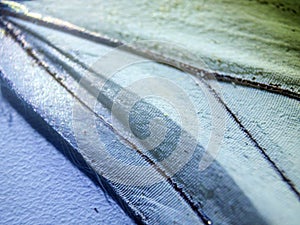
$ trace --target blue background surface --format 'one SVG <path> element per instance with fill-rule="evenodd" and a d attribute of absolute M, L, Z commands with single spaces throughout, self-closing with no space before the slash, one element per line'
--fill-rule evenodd
<path fill-rule="evenodd" d="M 109 196 L 105 196 L 102 190 L 83 173 L 77 168 L 60 152 L 29 125 L 2 96 L 0 91 L 0 183 L 0 224 L 133 224 L 133 222 Z"/>

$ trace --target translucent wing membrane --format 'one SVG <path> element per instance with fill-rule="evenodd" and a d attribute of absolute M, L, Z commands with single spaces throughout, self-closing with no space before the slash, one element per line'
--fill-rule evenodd
<path fill-rule="evenodd" d="M 213 11 L 214 3 L 178 2 L 170 8 L 162 3 L 159 9 L 150 15 L 154 3 L 145 11 L 141 10 L 144 6 L 140 3 L 128 8 L 129 12 L 141 18 L 140 24 L 125 16 L 120 6 L 129 6 L 125 0 L 117 6 L 113 3 L 92 3 L 84 10 L 80 2 L 57 5 L 54 12 L 51 1 L 45 3 L 49 7 L 41 7 L 41 2 L 25 2 L 28 7 L 44 15 L 56 16 L 75 23 L 83 28 L 45 16 L 41 17 L 29 11 L 22 5 L 4 1 L 1 5 L 1 53 L 0 65 L 2 81 L 6 86 L 4 95 L 13 102 L 23 102 L 25 108 L 42 120 L 49 129 L 70 145 L 69 151 L 81 155 L 94 175 L 109 193 L 113 195 L 126 211 L 140 222 L 147 224 L 159 223 L 202 224 L 280 224 L 296 224 L 299 220 L 300 160 L 297 147 L 300 143 L 299 134 L 300 128 L 299 81 L 298 40 L 299 33 L 297 4 L 290 6 L 286 3 L 278 9 L 286 8 L 291 20 L 276 16 L 272 10 L 280 3 L 270 2 L 266 6 L 259 3 L 232 3 L 230 8 L 221 1 Z M 136 38 L 155 38 L 183 43 L 187 50 L 195 53 L 197 59 L 183 55 L 166 45 L 157 46 L 147 42 L 138 42 Z M 280 18 L 273 23 L 279 28 L 270 37 L 260 30 L 270 25 L 273 18 Z M 169 111 L 170 99 L 184 99 L 186 94 L 193 104 L 177 100 L 179 104 Z M 170 79 L 175 85 L 174 92 L 164 93 L 158 81 L 165 87 Z M 251 13 L 253 9 L 271 13 L 269 18 L 263 15 L 255 19 Z M 216 134 L 212 142 L 220 145 L 217 152 L 208 151 L 212 134 Z M 107 160 L 110 156 L 130 168 L 130 173 L 113 161 Z M 212 160 L 205 169 L 200 170 L 203 158 Z M 219 15 L 218 10 L 227 10 L 237 17 Z M 98 7 L 103 14 L 101 26 L 97 24 Z M 190 8 L 191 14 L 175 18 L 183 13 L 183 8 Z M 203 67 L 193 64 L 199 57 L 204 59 Z M 250 25 L 244 28 L 235 22 L 237 18 Z M 149 93 L 163 95 L 161 99 L 149 98 Z M 109 154 L 99 151 L 99 139 Z M 107 59 L 115 50 L 120 58 Z M 202 132 L 198 133 L 193 130 L 194 126 L 201 127 Z M 72 12 L 62 15 L 71 4 Z M 85 20 L 79 20 L 78 13 L 82 16 L 88 13 Z M 279 56 L 288 47 L 289 53 Z M 139 172 L 139 168 L 149 168 L 144 172 Z M 126 129 L 126 118 L 131 126 Z M 123 61 L 131 66 L 122 67 Z M 133 109 L 125 116 L 129 106 Z M 199 22 L 197 15 L 205 19 Z M 124 48 L 114 50 L 118 45 Z M 165 29 L 165 36 L 160 29 Z M 158 181 L 151 183 L 155 177 Z M 155 74 L 155 81 L 151 80 Z"/>

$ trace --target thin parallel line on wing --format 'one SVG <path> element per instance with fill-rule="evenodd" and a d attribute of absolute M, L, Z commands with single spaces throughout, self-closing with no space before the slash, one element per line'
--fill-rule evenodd
<path fill-rule="evenodd" d="M 95 112 L 86 104 L 72 91 L 60 80 L 56 78 L 56 73 L 52 72 L 49 65 L 39 58 L 38 54 L 30 47 L 30 44 L 25 41 L 21 36 L 21 32 L 16 30 L 10 22 L 4 21 L 0 19 L 0 25 L 2 25 L 6 31 L 27 53 L 30 57 L 50 75 L 69 93 L 85 107 L 95 116 L 103 122 L 105 126 L 117 135 L 122 140 L 132 148 L 148 163 L 162 176 L 165 177 L 166 180 L 174 189 L 184 200 L 198 216 L 202 221 L 203 223 L 208 225 L 213 224 L 206 214 L 200 209 L 197 206 L 186 193 L 181 190 L 183 189 L 179 187 L 177 183 L 173 181 L 171 177 L 167 175 L 167 173 L 156 164 L 151 158 L 146 155 L 140 150 L 139 150 L 137 146 L 132 143 L 124 137 L 109 123 L 100 115 Z"/>
<path fill-rule="evenodd" d="M 55 45 L 42 36 L 24 26 L 21 25 L 15 22 L 8 19 L 6 20 L 9 21 L 9 22 L 19 29 L 26 31 L 26 33 L 27 33 L 33 36 L 39 40 L 43 42 L 65 57 L 77 64 L 84 69 L 89 72 L 99 76 L 103 76 L 88 66 L 84 63 L 79 60 L 68 53 L 59 48 Z"/>

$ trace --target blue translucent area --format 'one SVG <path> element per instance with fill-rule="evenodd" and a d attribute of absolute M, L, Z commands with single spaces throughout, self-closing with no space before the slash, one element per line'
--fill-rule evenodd
<path fill-rule="evenodd" d="M 54 147 L 29 125 L 9 104 L 0 94 L 0 175 L 0 224 L 134 224 L 130 218 L 124 213 L 120 207 L 85 175 L 76 167 L 60 152 Z"/>

